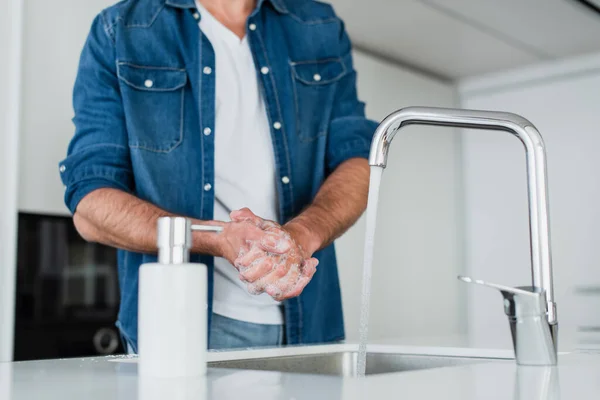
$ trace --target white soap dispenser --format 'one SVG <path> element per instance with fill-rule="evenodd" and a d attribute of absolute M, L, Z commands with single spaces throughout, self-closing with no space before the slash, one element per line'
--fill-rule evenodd
<path fill-rule="evenodd" d="M 178 217 L 163 217 L 158 220 L 158 262 L 141 265 L 139 272 L 138 326 L 138 346 L 139 358 L 138 371 L 140 376 L 163 377 L 185 377 L 200 376 L 206 374 L 207 330 L 207 267 L 203 264 L 194 264 L 189 262 L 189 250 L 191 246 L 191 223 L 189 219 Z"/>

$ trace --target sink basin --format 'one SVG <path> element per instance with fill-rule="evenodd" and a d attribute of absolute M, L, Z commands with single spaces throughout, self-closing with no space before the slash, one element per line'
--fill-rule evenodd
<path fill-rule="evenodd" d="M 338 352 L 261 358 L 209 362 L 208 367 L 288 372 L 356 377 L 358 358 L 358 351 L 342 351 Z M 488 362 L 495 359 L 485 358 L 467 357 L 422 355 L 369 352 L 367 356 L 367 363 L 366 374 L 368 375 L 438 368 Z"/>

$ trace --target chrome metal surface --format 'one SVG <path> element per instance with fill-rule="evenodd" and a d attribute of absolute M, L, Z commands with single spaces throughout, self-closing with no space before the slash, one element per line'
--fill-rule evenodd
<path fill-rule="evenodd" d="M 556 334 L 551 328 L 557 326 L 548 324 L 546 317 L 546 297 L 544 291 L 530 286 L 514 288 L 459 276 L 462 281 L 496 289 L 500 291 L 504 299 L 504 308 L 509 321 L 516 359 L 519 365 L 557 365 L 557 349 L 552 336 Z"/>
<path fill-rule="evenodd" d="M 559 375 L 558 368 L 553 366 L 540 368 L 520 367 L 515 370 L 515 385 L 514 400 L 557 400 L 561 398 L 560 393 Z"/>
<path fill-rule="evenodd" d="M 220 232 L 224 231 L 222 226 L 202 225 L 197 224 L 193 224 L 191 225 L 191 229 L 192 231 L 211 232 Z"/>
<path fill-rule="evenodd" d="M 491 283 L 481 280 L 473 279 L 469 277 L 463 276 L 458 276 L 458 279 L 464 282 L 477 284 L 488 287 L 497 289 L 503 292 L 507 292 L 512 293 L 516 295 L 531 296 L 536 297 L 537 293 L 526 290 L 523 290 L 519 288 L 515 288 L 503 285 Z M 545 310 L 545 304 L 544 307 Z"/>
<path fill-rule="evenodd" d="M 157 229 L 158 262 L 162 264 L 182 264 L 189 262 L 189 250 L 191 246 L 191 220 L 181 217 L 163 217 L 158 219 Z"/>
<path fill-rule="evenodd" d="M 317 354 L 275 357 L 212 362 L 208 363 L 208 367 L 221 368 L 259 370 L 313 374 L 344 376 L 349 377 L 356 376 L 357 370 L 358 352 L 349 351 L 347 352 L 321 353 Z M 367 353 L 367 375 L 419 370 L 480 363 L 498 359 L 462 357 L 418 355 L 412 355 L 388 353 Z"/>
<path fill-rule="evenodd" d="M 486 111 L 421 107 L 409 107 L 397 111 L 386 117 L 378 127 L 372 141 L 369 161 L 372 166 L 386 167 L 389 148 L 398 130 L 409 125 L 430 125 L 504 131 L 515 135 L 525 146 L 528 189 L 532 286 L 545 292 L 546 302 L 544 313 L 551 332 L 555 349 L 557 341 L 557 317 L 554 297 L 550 242 L 548 207 L 547 170 L 545 148 L 542 137 L 533 124 L 521 116 L 510 113 Z"/>
<path fill-rule="evenodd" d="M 191 224 L 191 220 L 181 217 L 163 217 L 158 219 L 157 230 L 158 262 L 162 264 L 180 264 L 189 262 L 189 254 L 192 243 L 191 231 L 214 232 L 221 232 L 224 227 L 218 226 Z"/>

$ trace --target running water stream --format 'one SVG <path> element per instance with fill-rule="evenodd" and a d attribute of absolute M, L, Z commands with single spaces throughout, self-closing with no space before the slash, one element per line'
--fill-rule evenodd
<path fill-rule="evenodd" d="M 366 357 L 368 333 L 369 310 L 371 286 L 372 265 L 374 252 L 374 244 L 379 191 L 381 178 L 383 171 L 383 167 L 371 166 L 370 173 L 370 179 L 368 201 L 366 215 L 366 228 L 364 254 L 362 294 L 360 321 L 360 335 L 358 365 L 358 377 L 364 377 L 366 370 Z"/>

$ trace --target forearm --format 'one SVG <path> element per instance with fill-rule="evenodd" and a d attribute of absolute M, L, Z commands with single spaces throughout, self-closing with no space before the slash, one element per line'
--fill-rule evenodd
<path fill-rule="evenodd" d="M 298 216 L 289 222 L 285 226 L 299 244 L 310 254 L 328 245 L 340 236 L 354 224 L 365 210 L 367 203 L 370 170 L 367 159 L 354 158 L 346 161 L 338 166 L 334 172 L 326 179 L 311 205 Z"/>
<path fill-rule="evenodd" d="M 77 229 L 84 238 L 89 241 L 97 242 L 132 251 L 148 253 L 155 253 L 157 249 L 157 220 L 161 217 L 174 215 L 159 208 L 128 193 L 116 189 L 104 188 L 95 190 L 83 198 L 77 207 L 74 217 L 74 222 Z M 207 232 L 193 232 L 193 252 L 220 256 L 220 250 L 217 235 Z M 202 221 L 194 220 L 194 223 L 200 223 L 217 225 L 222 223 L 214 221 Z"/>

